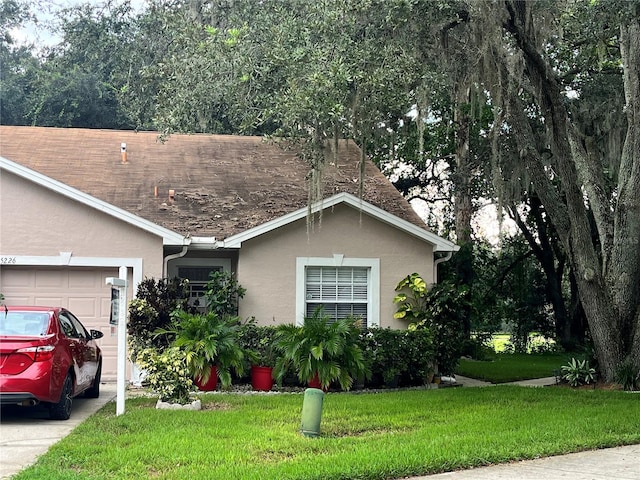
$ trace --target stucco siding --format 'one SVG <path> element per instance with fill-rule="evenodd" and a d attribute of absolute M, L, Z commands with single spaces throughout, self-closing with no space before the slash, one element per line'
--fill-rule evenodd
<path fill-rule="evenodd" d="M 8 172 L 3 171 L 0 177 L 0 250 L 4 265 L 0 266 L 0 290 L 5 296 L 5 302 L 10 305 L 39 305 L 62 306 L 68 308 L 80 318 L 87 328 L 101 330 L 105 336 L 98 341 L 103 353 L 103 378 L 110 381 L 116 379 L 117 349 L 116 327 L 109 325 L 110 307 L 110 289 L 105 283 L 106 276 L 119 276 L 119 268 L 124 263 L 129 269 L 129 286 L 127 295 L 130 299 L 135 292 L 133 267 L 139 280 L 144 276 L 158 277 L 162 276 L 163 254 L 162 238 L 144 231 L 125 222 Z"/>
<path fill-rule="evenodd" d="M 347 206 L 341 205 L 324 212 L 321 222 L 317 219 L 307 232 L 306 220 L 296 221 L 284 227 L 243 243 L 240 253 L 237 272 L 239 283 L 248 290 L 240 303 L 240 316 L 245 317 L 255 316 L 259 324 L 290 323 L 295 322 L 296 261 L 297 257 L 331 257 L 342 254 L 346 258 L 380 258 L 380 291 L 379 306 L 381 327 L 405 328 L 405 323 L 392 319 L 396 308 L 392 301 L 395 294 L 394 287 L 403 277 L 413 272 L 419 272 L 430 283 L 433 279 L 433 255 L 432 246 L 389 225 Z"/>
<path fill-rule="evenodd" d="M 62 252 L 71 252 L 73 256 L 82 257 L 143 258 L 144 276 L 160 277 L 162 273 L 163 257 L 162 238 L 143 231 L 118 219 L 77 202 L 5 171 L 0 176 L 0 251 L 3 255 L 57 256 Z"/>

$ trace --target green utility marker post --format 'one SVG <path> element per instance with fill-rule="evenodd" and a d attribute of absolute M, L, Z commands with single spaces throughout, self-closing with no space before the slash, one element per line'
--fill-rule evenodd
<path fill-rule="evenodd" d="M 324 393 L 322 390 L 314 388 L 307 388 L 305 391 L 302 412 L 302 417 L 301 430 L 302 434 L 308 437 L 318 437 L 320 434 L 320 426 Z"/>

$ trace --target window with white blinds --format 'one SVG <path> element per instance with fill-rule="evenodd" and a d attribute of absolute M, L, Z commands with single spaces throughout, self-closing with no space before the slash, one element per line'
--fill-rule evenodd
<path fill-rule="evenodd" d="M 364 325 L 367 325 L 369 298 L 369 280 L 370 268 L 364 267 L 341 267 L 319 266 L 307 266 L 305 273 L 305 316 L 311 316 L 319 306 L 324 307 L 324 312 L 333 319 L 345 318 L 351 316 L 361 318 Z"/>

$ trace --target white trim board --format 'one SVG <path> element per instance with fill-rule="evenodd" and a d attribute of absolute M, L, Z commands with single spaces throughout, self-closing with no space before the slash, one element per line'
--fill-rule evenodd
<path fill-rule="evenodd" d="M 73 256 L 71 252 L 60 252 L 60 256 L 30 256 L 2 254 L 3 261 L 10 258 L 10 262 L 3 265 L 8 266 L 49 266 L 72 267 L 109 267 L 118 268 L 123 266 L 132 269 L 133 291 L 134 297 L 139 284 L 143 279 L 143 258 L 137 258 L 85 257 L 79 257 Z"/>

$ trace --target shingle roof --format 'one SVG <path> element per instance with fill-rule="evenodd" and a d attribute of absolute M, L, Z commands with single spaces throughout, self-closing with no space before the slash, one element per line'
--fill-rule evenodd
<path fill-rule="evenodd" d="M 0 126 L 0 155 L 6 158 L 164 227 L 184 235 L 226 238 L 306 206 L 308 201 L 307 175 L 310 167 L 292 150 L 286 150 L 259 137 L 198 134 L 192 135 L 172 135 L 162 144 L 156 132 L 145 132 L 37 127 Z M 425 224 L 402 196 L 375 166 L 367 160 L 363 199 L 426 230 Z M 330 161 L 324 171 L 324 197 L 343 192 L 358 195 L 358 166 L 360 151 L 352 141 L 341 141 L 337 167 Z M 121 143 L 126 143 L 127 163 L 122 164 Z M 176 192 L 172 202 L 169 198 L 169 190 Z"/>

